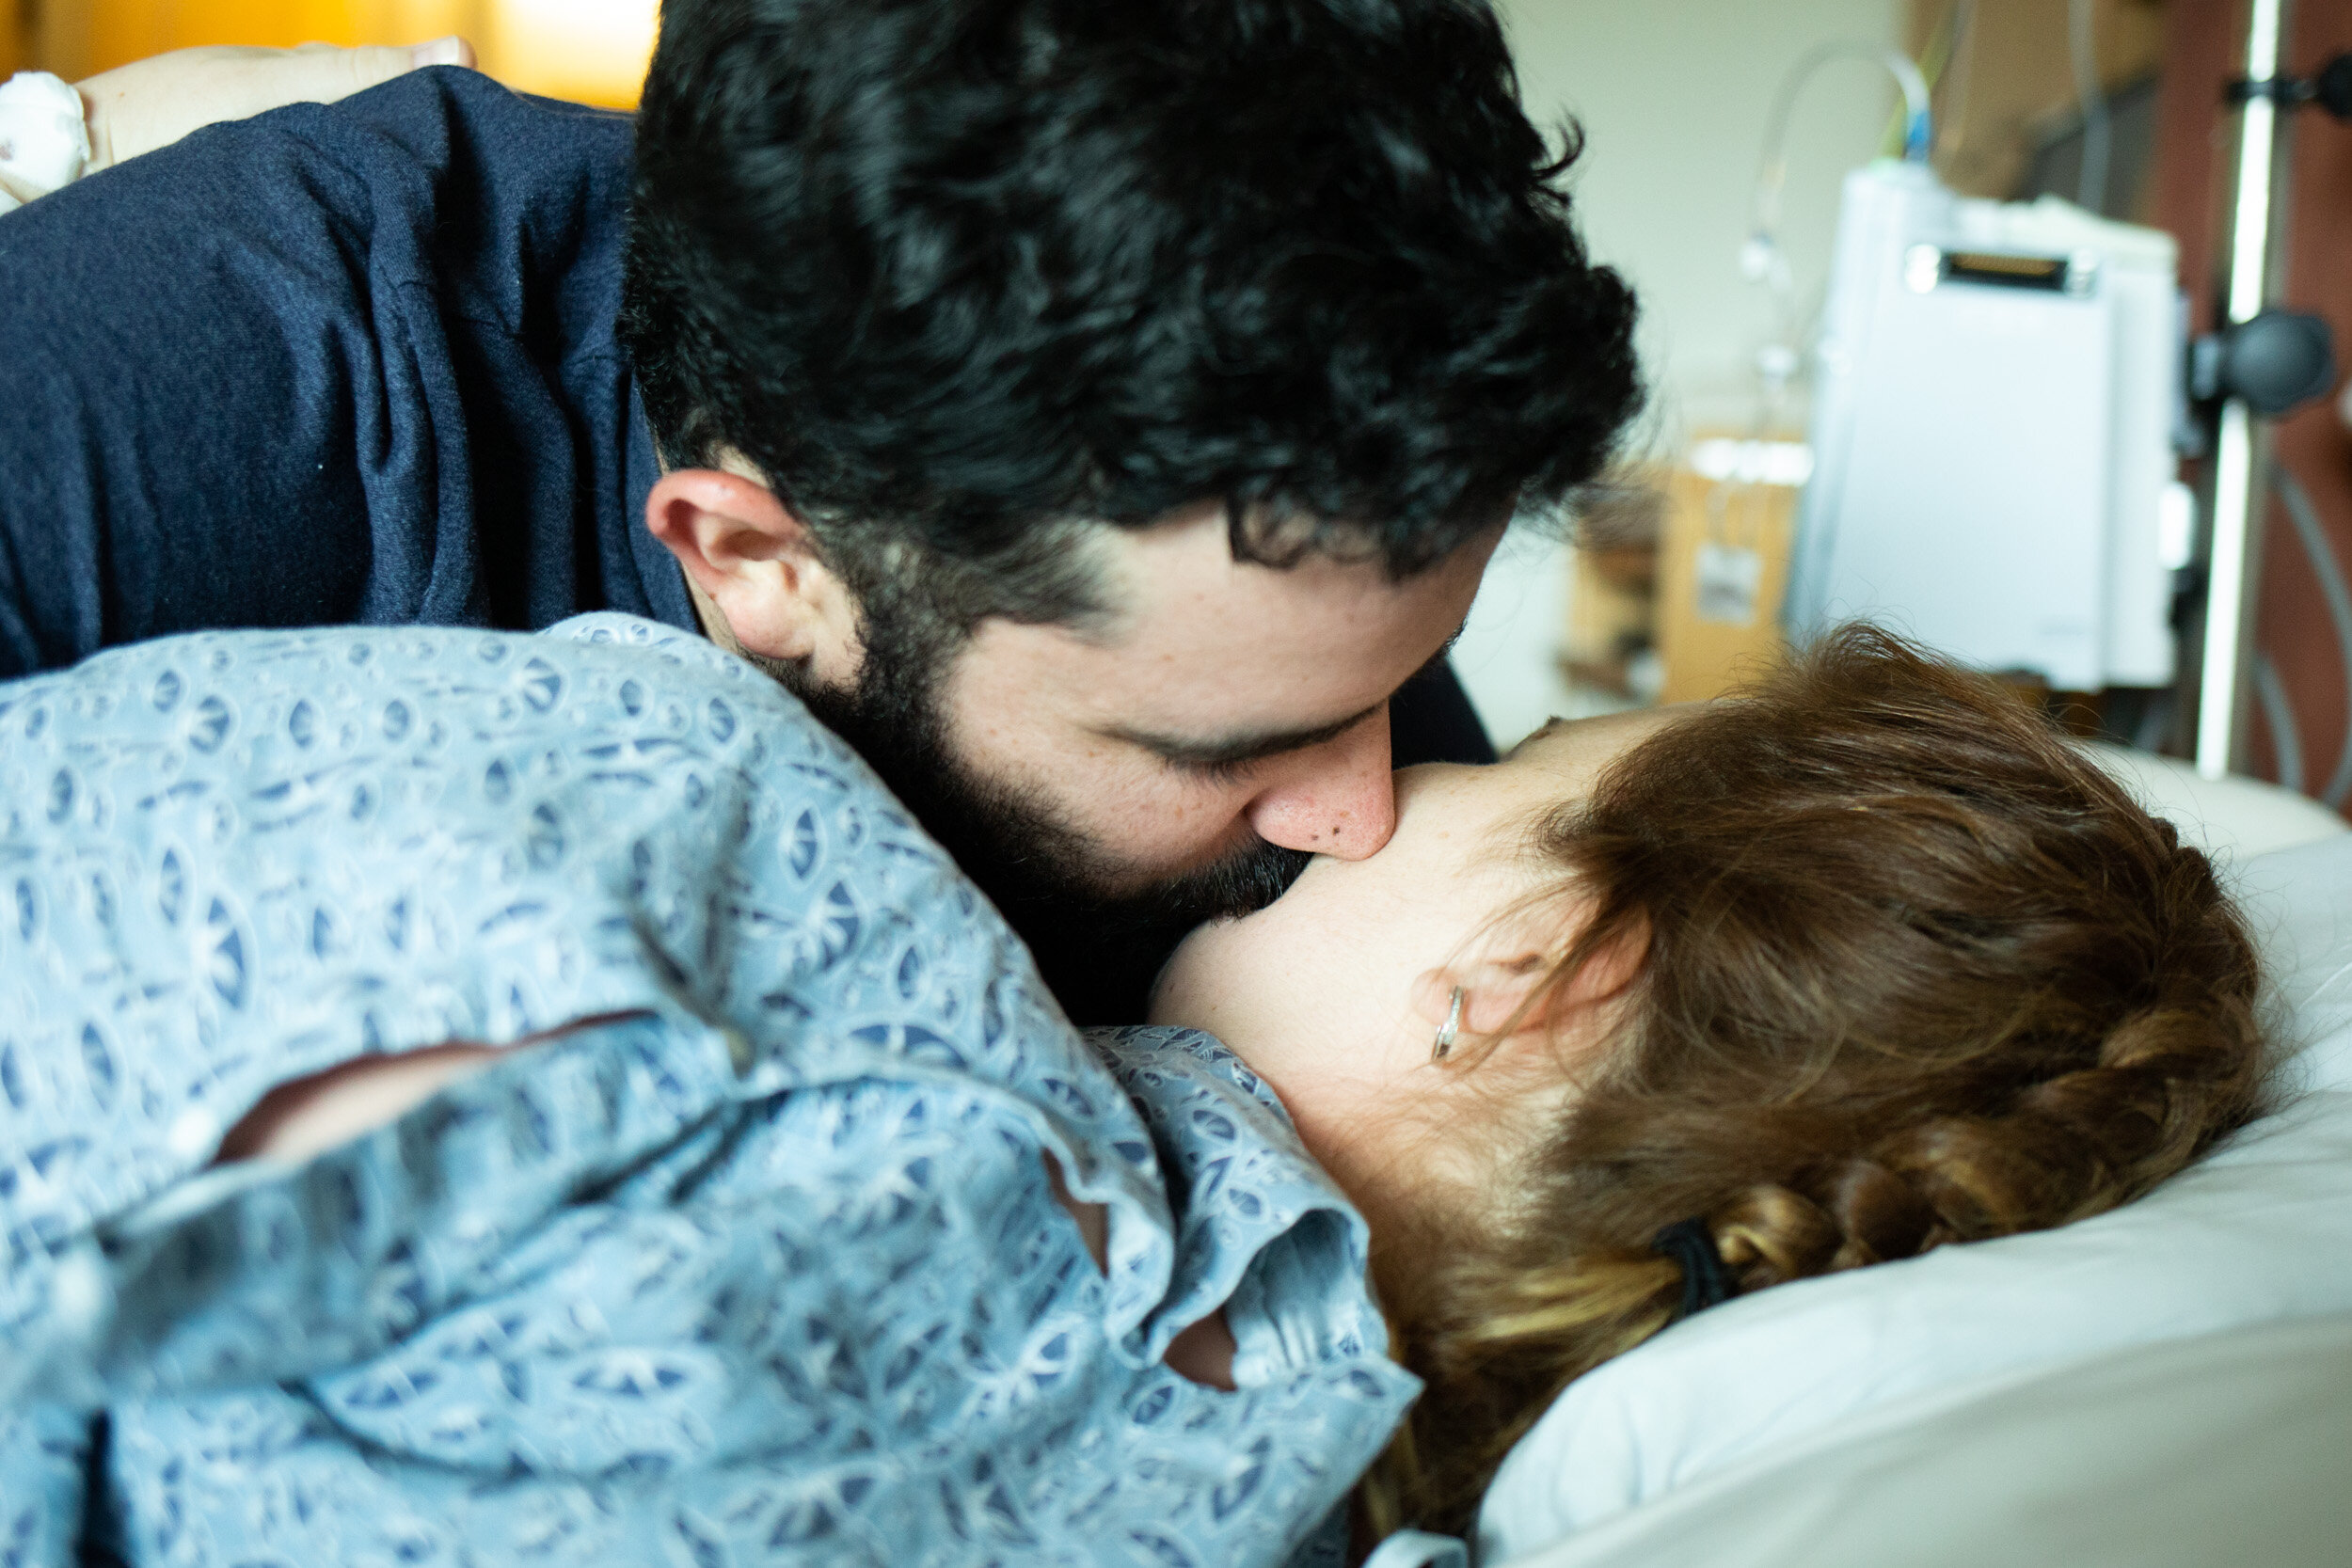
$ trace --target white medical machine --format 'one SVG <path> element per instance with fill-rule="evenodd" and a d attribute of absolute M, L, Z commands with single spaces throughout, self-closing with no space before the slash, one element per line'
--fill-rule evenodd
<path fill-rule="evenodd" d="M 2194 501 L 2174 476 L 2184 331 L 2173 239 L 2158 230 L 2108 221 L 2053 197 L 2018 204 L 1961 198 L 1943 187 L 1923 162 L 1880 161 L 1848 175 L 1815 372 L 1810 436 L 1815 467 L 1801 512 L 1786 618 L 1799 637 L 1848 617 L 1867 614 L 1981 669 L 2035 673 L 2058 689 L 2166 686 L 2174 678 L 2173 572 L 2191 557 Z"/>

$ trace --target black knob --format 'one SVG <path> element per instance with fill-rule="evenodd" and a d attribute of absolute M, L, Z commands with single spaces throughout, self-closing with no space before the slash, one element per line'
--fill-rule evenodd
<path fill-rule="evenodd" d="M 2267 99 L 2287 112 L 2316 103 L 2340 121 L 2352 122 L 2352 51 L 2332 56 L 2312 77 L 2282 75 L 2261 79 L 2238 78 L 2225 84 L 2224 98 L 2228 103 L 2240 106 L 2255 99 Z"/>
<path fill-rule="evenodd" d="M 2217 391 L 2243 399 L 2254 413 L 2276 418 L 2307 402 L 2326 395 L 2333 387 L 2336 374 L 2331 333 L 2327 322 L 2314 314 L 2268 309 L 2226 330 L 2221 337 Z"/>
<path fill-rule="evenodd" d="M 2312 97 L 2319 104 L 2340 121 L 2352 121 L 2352 52 L 2336 55 L 2326 64 L 2312 80 Z"/>

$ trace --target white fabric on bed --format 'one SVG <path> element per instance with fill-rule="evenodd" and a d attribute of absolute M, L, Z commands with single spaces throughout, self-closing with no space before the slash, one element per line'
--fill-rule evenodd
<path fill-rule="evenodd" d="M 38 193 L 50 193 L 80 177 L 91 154 L 83 100 L 75 87 L 48 72 L 18 72 L 0 86 L 0 170 Z M 0 188 L 0 214 L 13 210 L 20 204 L 14 196 Z"/>
<path fill-rule="evenodd" d="M 2233 877 L 2272 971 L 2285 1044 L 2299 1049 L 2288 1080 L 2295 1101 L 2145 1200 L 2059 1230 L 1943 1249 L 1919 1259 L 1787 1286 L 1712 1308 L 1577 1382 L 1504 1462 L 1481 1513 L 1481 1561 L 1501 1562 L 1891 1403 L 1992 1380 L 2010 1379 L 2132 1347 L 2352 1308 L 2352 835 L 2248 861 Z"/>
<path fill-rule="evenodd" d="M 2189 762 L 2102 741 L 2087 741 L 2082 749 L 2111 775 L 2132 789 L 2151 811 L 2173 822 L 2189 841 L 2233 863 L 2346 832 L 2345 820 L 2312 799 L 2279 785 L 2235 774 L 2217 779 L 2204 779 Z"/>
<path fill-rule="evenodd" d="M 2057 1370 L 1902 1401 L 1735 1467 L 1498 1568 L 1974 1568 L 1989 1563 L 2075 1568 L 2206 1568 L 2256 1563 L 2265 1568 L 2344 1568 L 2352 1538 L 2352 1314 L 2340 1313 L 2129 1350 Z"/>

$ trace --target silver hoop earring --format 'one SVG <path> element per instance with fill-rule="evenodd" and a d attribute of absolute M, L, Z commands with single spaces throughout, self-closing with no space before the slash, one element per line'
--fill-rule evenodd
<path fill-rule="evenodd" d="M 1433 1063 L 1444 1060 L 1457 1039 L 1464 1009 L 1465 989 L 1457 986 L 1452 989 L 1449 1014 L 1444 1023 L 1436 1033 L 1431 1058 Z"/>

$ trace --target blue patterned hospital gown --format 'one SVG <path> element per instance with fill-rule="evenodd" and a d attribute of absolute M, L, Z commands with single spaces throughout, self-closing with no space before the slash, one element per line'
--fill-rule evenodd
<path fill-rule="evenodd" d="M 0 1565 L 54 1568 L 88 1550 L 159 1568 L 873 1563 L 1278 1564 L 1312 1539 L 1412 1396 L 1363 1283 L 1365 1232 L 1255 1078 L 1205 1037 L 1134 1030 L 1080 1042 L 1004 925 L 846 750 L 769 681 L 693 638 L 603 614 L 538 636 L 404 630 L 201 635 L 120 650 L 0 691 Z M 209 1165 L 219 1138 L 271 1086 L 354 1056 L 461 1039 L 504 1044 L 585 1019 L 601 1022 L 506 1056 L 392 1124 L 306 1164 Z M 1159 1364 L 1171 1334 L 1223 1301 L 1239 1345 L 1234 1393 L 1191 1385 Z M 1044 1153 L 1111 1216 L 1105 1275 L 1041 1173 Z"/>

